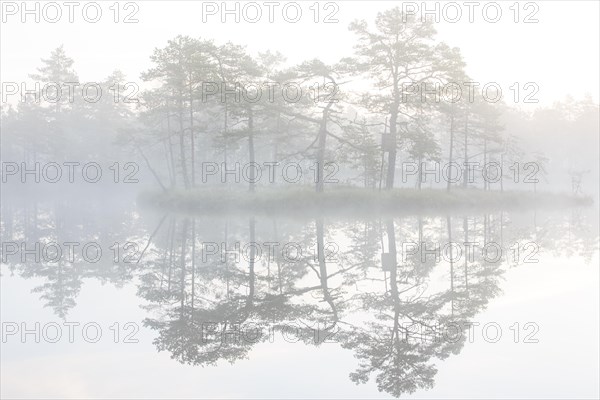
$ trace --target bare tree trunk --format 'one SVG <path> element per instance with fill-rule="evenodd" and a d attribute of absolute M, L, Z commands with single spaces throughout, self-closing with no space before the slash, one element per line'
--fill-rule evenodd
<path fill-rule="evenodd" d="M 454 300 L 455 296 L 454 287 L 454 269 L 453 254 L 450 254 L 450 279 L 451 293 L 452 297 L 451 298 L 451 313 L 454 317 Z M 447 222 L 448 240 L 450 248 L 452 248 L 452 233 L 451 218 L 448 214 L 446 218 Z"/>
<path fill-rule="evenodd" d="M 324 234 L 323 219 L 319 218 L 316 222 L 317 240 L 317 245 L 319 269 L 320 280 L 321 288 L 323 293 L 324 299 L 329 305 L 332 311 L 334 324 L 338 321 L 338 312 L 328 287 L 328 274 L 326 262 L 326 257 L 324 243 Z"/>
<path fill-rule="evenodd" d="M 465 285 L 465 289 L 468 293 L 468 263 L 467 265 L 468 257 L 466 253 L 464 256 L 464 273 Z M 468 228 L 468 220 L 466 216 L 463 219 L 464 242 L 464 243 L 468 243 L 469 241 Z"/>
<path fill-rule="evenodd" d="M 171 135 L 172 131 L 171 130 L 171 112 L 169 100 L 167 99 L 166 103 L 167 109 L 167 132 L 168 150 L 168 154 L 170 159 L 171 181 L 171 187 L 176 187 L 176 173 L 175 158 L 173 152 L 173 145 Z"/>
<path fill-rule="evenodd" d="M 487 163 L 487 140 L 488 139 L 484 138 L 484 148 L 483 152 L 484 160 L 484 168 L 486 167 Z M 483 179 L 484 183 L 484 190 L 489 190 L 489 184 L 488 180 L 484 175 Z"/>
<path fill-rule="evenodd" d="M 469 169 L 467 165 L 468 161 L 468 114 L 465 115 L 464 148 L 464 157 L 465 167 L 463 179 L 463 187 L 467 189 L 467 185 L 469 174 Z"/>
<path fill-rule="evenodd" d="M 195 289 L 195 249 L 196 245 L 195 240 L 196 242 L 195 223 L 195 218 L 192 218 L 192 228 L 191 239 L 192 243 L 191 256 L 191 310 L 191 318 L 194 319 L 194 311 Z"/>
<path fill-rule="evenodd" d="M 323 112 L 319 130 L 319 132 L 317 162 L 316 190 L 320 194 L 324 191 L 324 174 L 325 152 L 326 144 L 327 128 L 327 124 L 329 105 Z"/>
<path fill-rule="evenodd" d="M 281 269 L 281 262 L 280 257 L 278 252 L 275 256 L 276 260 L 277 268 L 277 276 L 279 289 L 279 293 L 282 294 L 283 292 L 282 286 L 283 286 L 282 282 Z M 274 241 L 278 243 L 278 235 L 277 224 L 275 220 L 273 222 L 274 237 Z"/>
<path fill-rule="evenodd" d="M 171 285 L 171 280 L 172 272 L 174 257 L 174 240 L 176 225 L 176 219 L 173 219 L 173 223 L 172 228 L 170 240 L 170 253 L 169 260 L 168 279 L 168 283 L 167 290 L 170 297 Z"/>
<path fill-rule="evenodd" d="M 418 176 L 417 187 L 419 191 L 421 190 L 422 186 L 423 177 L 422 166 L 423 162 L 422 157 L 419 157 L 418 162 Z"/>
<path fill-rule="evenodd" d="M 223 137 L 224 145 L 224 163 L 226 169 L 227 163 L 227 134 L 228 126 L 227 122 L 228 116 L 228 105 L 225 101 L 224 108 L 224 128 L 223 133 L 224 139 Z"/>
<path fill-rule="evenodd" d="M 394 262 L 390 271 L 390 288 L 394 311 L 394 326 L 393 331 L 394 341 L 397 345 L 400 340 L 400 327 L 399 323 L 400 307 L 400 303 L 397 278 L 397 262 Z M 393 219 L 389 218 L 386 222 L 386 230 L 388 241 L 388 252 L 392 255 L 394 260 L 396 260 L 397 248 L 396 250 L 395 232 Z"/>
<path fill-rule="evenodd" d="M 504 153 L 501 153 L 500 158 L 501 156 L 501 163 L 500 161 L 501 169 L 500 187 L 500 191 L 503 192 L 504 188 L 503 186 L 504 176 L 503 169 L 504 171 Z"/>
<path fill-rule="evenodd" d="M 189 77 L 189 86 L 188 84 L 189 92 L 189 97 L 190 107 L 189 111 L 190 127 L 190 134 L 191 156 L 191 183 L 192 187 L 195 186 L 195 149 L 194 130 L 193 107 L 193 100 L 192 81 L 191 83 L 192 77 L 190 72 Z"/>
<path fill-rule="evenodd" d="M 188 218 L 184 218 L 184 223 L 182 229 L 182 236 L 180 266 L 180 301 L 181 312 L 183 313 L 184 308 L 185 304 L 185 287 L 186 265 L 186 256 L 187 250 L 186 246 L 187 242 L 187 233 L 189 222 Z"/>
<path fill-rule="evenodd" d="M 451 170 L 453 161 L 453 157 L 454 137 L 454 114 L 452 110 L 450 125 L 450 134 L 449 155 L 448 175 L 447 180 L 447 191 L 451 191 L 451 182 L 450 182 L 452 174 Z"/>
<path fill-rule="evenodd" d="M 180 153 L 182 169 L 182 172 L 184 180 L 184 185 L 186 189 L 189 189 L 190 183 L 187 168 L 187 164 L 185 152 L 184 136 L 183 117 L 183 96 L 180 90 L 179 97 L 179 127 L 180 133 L 179 131 L 180 143 Z"/>
<path fill-rule="evenodd" d="M 256 181 L 255 170 L 255 158 L 254 135 L 254 117 L 252 107 L 248 107 L 248 129 L 249 131 L 248 136 L 249 158 L 250 165 L 249 172 L 249 190 L 252 194 L 255 190 Z"/>
<path fill-rule="evenodd" d="M 394 186 L 396 164 L 397 152 L 397 129 L 398 107 L 398 103 L 394 102 L 390 115 L 390 131 L 392 146 L 389 150 L 388 159 L 386 182 L 386 190 L 391 190 Z"/>
<path fill-rule="evenodd" d="M 250 236 L 249 240 L 251 245 L 250 248 L 249 275 L 249 292 L 248 297 L 246 301 L 246 311 L 248 316 L 250 309 L 253 305 L 255 289 L 255 261 L 256 253 L 255 240 L 256 222 L 254 217 L 251 217 L 249 221 L 249 226 Z"/>

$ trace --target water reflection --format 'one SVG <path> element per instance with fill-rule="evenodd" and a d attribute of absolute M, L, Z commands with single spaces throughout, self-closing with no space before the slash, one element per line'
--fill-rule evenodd
<path fill-rule="evenodd" d="M 302 341 L 307 346 L 319 346 L 329 342 L 338 343 L 358 359 L 358 367 L 349 376 L 356 384 L 374 380 L 379 390 L 397 396 L 434 386 L 438 361 L 459 353 L 466 343 L 468 325 L 496 297 L 501 295 L 500 284 L 507 270 L 538 259 L 539 252 L 582 257 L 589 262 L 598 249 L 594 210 L 584 208 L 560 211 L 499 212 L 462 215 L 423 215 L 361 219 L 349 217 L 302 219 L 251 216 L 239 218 L 179 215 L 138 210 L 133 202 L 119 200 L 107 207 L 106 202 L 40 201 L 15 202 L 8 199 L 2 205 L 2 225 L 4 273 L 37 280 L 32 294 L 63 320 L 74 306 L 85 278 L 117 286 L 134 285 L 146 315 L 144 325 L 156 332 L 154 342 L 157 350 L 167 352 L 180 363 L 203 366 L 246 359 L 257 344 L 272 341 L 275 335 L 289 341 Z M 6 242 L 17 244 L 6 248 Z M 59 259 L 56 248 L 63 253 Z"/>

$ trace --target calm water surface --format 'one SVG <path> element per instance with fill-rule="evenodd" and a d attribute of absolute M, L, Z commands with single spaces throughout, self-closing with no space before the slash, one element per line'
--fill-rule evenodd
<path fill-rule="evenodd" d="M 60 200 L 34 198 L 6 199 L 2 206 L 3 257 L 1 287 L 2 341 L 2 397 L 79 398 L 83 397 L 280 398 L 340 398 L 539 397 L 598 398 L 598 213 L 595 207 L 574 209 L 482 212 L 450 215 L 344 216 L 310 218 L 276 215 L 191 216 L 136 206 L 135 199 L 125 196 L 113 201 L 103 198 Z"/>

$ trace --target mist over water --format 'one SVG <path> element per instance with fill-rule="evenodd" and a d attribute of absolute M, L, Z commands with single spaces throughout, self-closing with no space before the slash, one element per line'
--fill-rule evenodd
<path fill-rule="evenodd" d="M 563 2 L 481 3 L 473 10 L 463 3 L 365 2 L 174 2 L 134 2 L 61 4 L 2 2 L 0 274 L 1 398 L 597 398 L 599 394 L 599 115 L 597 77 L 598 51 L 591 36 L 598 30 L 597 3 L 577 3 L 575 12 Z M 583 49 L 573 58 L 530 69 L 553 56 L 538 37 L 564 26 L 571 45 Z M 17 55 L 15 42 L 26 44 L 25 27 L 40 33 L 34 58 Z M 523 38 L 511 51 L 498 47 L 491 57 L 492 34 Z M 587 63 L 569 86 L 557 78 L 569 63 Z M 597 11 L 587 39 L 577 21 Z"/>

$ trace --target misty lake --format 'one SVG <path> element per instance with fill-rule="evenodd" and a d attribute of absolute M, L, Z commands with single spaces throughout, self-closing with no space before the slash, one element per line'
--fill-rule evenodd
<path fill-rule="evenodd" d="M 599 1 L 456 2 L 422 1 L 116 1 L 53 2 L 1 0 L 0 17 L 0 399 L 547 399 L 600 398 L 600 209 Z"/>
<path fill-rule="evenodd" d="M 2 319 L 2 397 L 92 397 L 359 398 L 505 397 L 534 395 L 548 398 L 566 396 L 597 397 L 598 355 L 598 212 L 596 207 L 482 211 L 355 217 L 348 215 L 295 216 L 292 209 L 288 215 L 196 215 L 137 205 L 135 195 L 114 197 L 7 197 L 2 205 L 3 254 L 1 289 Z"/>

